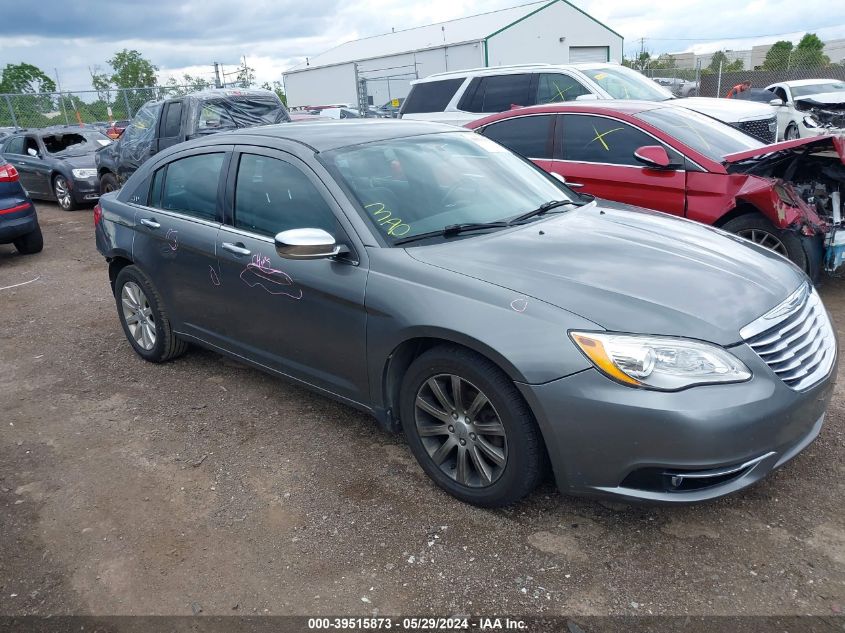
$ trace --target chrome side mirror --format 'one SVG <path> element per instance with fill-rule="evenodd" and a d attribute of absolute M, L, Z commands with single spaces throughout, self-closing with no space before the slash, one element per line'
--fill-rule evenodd
<path fill-rule="evenodd" d="M 275 247 L 279 256 L 284 258 L 302 260 L 331 258 L 350 251 L 345 245 L 337 244 L 333 236 L 324 230 L 317 228 L 302 228 L 289 230 L 278 233 L 275 237 Z"/>
<path fill-rule="evenodd" d="M 778 98 L 774 98 L 769 101 L 769 104 L 772 106 L 779 107 L 783 105 L 784 105 L 784 103 L 782 99 Z"/>
<path fill-rule="evenodd" d="M 38 151 L 32 148 L 28 148 L 27 150 L 27 154 L 32 157 L 39 157 L 39 155 Z"/>

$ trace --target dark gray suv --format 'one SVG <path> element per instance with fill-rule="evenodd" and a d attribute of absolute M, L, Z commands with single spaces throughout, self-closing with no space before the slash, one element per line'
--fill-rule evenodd
<path fill-rule="evenodd" d="M 686 503 L 718 497 L 750 485 L 801 452 L 819 433 L 836 374 L 837 344 L 829 316 L 803 273 L 780 255 L 718 230 L 657 213 L 581 196 L 536 167 L 483 136 L 448 126 L 418 122 L 347 122 L 273 126 L 220 134 L 169 149 L 144 163 L 119 192 L 105 195 L 95 213 L 97 247 L 107 260 L 121 324 L 135 352 L 154 363 L 173 359 L 195 343 L 306 385 L 374 415 L 386 429 L 402 429 L 420 465 L 436 483 L 460 499 L 486 507 L 511 503 L 533 490 L 549 465 L 562 492 Z"/>

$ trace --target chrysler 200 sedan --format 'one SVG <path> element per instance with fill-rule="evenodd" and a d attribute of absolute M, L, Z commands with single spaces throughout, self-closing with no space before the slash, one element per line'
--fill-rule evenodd
<path fill-rule="evenodd" d="M 819 433 L 833 388 L 838 346 L 828 314 L 803 272 L 772 250 L 691 221 L 579 195 L 526 160 L 481 135 L 443 125 L 418 122 L 346 122 L 263 127 L 220 134 L 176 146 L 147 161 L 117 193 L 106 194 L 95 209 L 96 245 L 107 260 L 119 318 L 130 345 L 149 362 L 168 361 L 195 343 L 305 385 L 374 415 L 385 429 L 401 429 L 424 472 L 458 499 L 486 507 L 513 503 L 535 488 L 550 464 L 562 492 L 668 502 L 692 502 L 718 497 L 751 485 L 801 452 Z"/>

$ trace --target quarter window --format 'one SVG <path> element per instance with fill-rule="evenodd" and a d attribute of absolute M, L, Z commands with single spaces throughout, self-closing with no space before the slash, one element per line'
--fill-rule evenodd
<path fill-rule="evenodd" d="M 660 144 L 654 138 L 635 128 L 619 120 L 601 117 L 580 115 L 563 115 L 562 120 L 563 125 L 562 144 L 563 160 L 597 163 L 605 163 L 621 165 L 643 166 L 634 156 L 635 150 L 643 146 Z M 671 155 L 676 154 L 667 148 Z"/>
<path fill-rule="evenodd" d="M 543 104 L 558 103 L 575 100 L 578 97 L 584 95 L 591 94 L 583 85 L 568 75 L 562 74 L 542 73 L 539 76 L 536 104 Z"/>
<path fill-rule="evenodd" d="M 526 158 L 549 159 L 553 156 L 551 150 L 552 145 L 554 117 L 550 115 L 533 115 L 514 118 L 491 124 L 484 129 L 483 134 Z"/>
<path fill-rule="evenodd" d="M 282 231 L 300 228 L 321 228 L 335 235 L 337 228 L 334 214 L 323 197 L 308 177 L 299 169 L 290 163 L 269 157 L 243 153 L 238 170 L 235 197 L 234 224 L 237 228 L 271 237 Z"/>
<path fill-rule="evenodd" d="M 174 161 L 167 165 L 161 196 L 160 208 L 175 211 L 201 219 L 212 221 L 217 220 L 217 198 L 219 178 L 224 159 L 224 153 L 210 153 L 192 156 Z M 153 204 L 155 204 L 155 182 L 160 178 L 157 172 L 153 187 Z"/>

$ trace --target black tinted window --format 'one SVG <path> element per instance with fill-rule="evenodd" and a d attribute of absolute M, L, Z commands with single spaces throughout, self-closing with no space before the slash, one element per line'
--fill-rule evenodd
<path fill-rule="evenodd" d="M 167 168 L 160 168 L 155 173 L 152 183 L 149 198 L 149 206 L 161 208 L 161 198 L 165 172 Z"/>
<path fill-rule="evenodd" d="M 512 74 L 508 75 L 491 76 L 482 78 L 469 110 L 473 112 L 492 113 L 505 111 L 510 109 L 514 106 L 522 106 L 531 105 L 530 92 L 531 74 Z"/>
<path fill-rule="evenodd" d="M 161 198 L 161 208 L 181 212 L 199 218 L 214 221 L 216 217 L 218 182 L 224 158 L 224 153 L 213 153 L 193 156 L 177 160 L 167 165 L 163 190 Z"/>
<path fill-rule="evenodd" d="M 465 79 L 447 79 L 449 80 L 434 81 L 417 84 L 413 86 L 410 93 L 404 103 L 402 109 L 402 114 L 437 112 L 443 112 Z"/>
<path fill-rule="evenodd" d="M 17 154 L 24 154 L 23 145 L 23 137 L 21 136 L 10 138 L 6 143 L 4 151 L 8 153 Z"/>
<path fill-rule="evenodd" d="M 336 234 L 335 218 L 331 209 L 309 178 L 298 168 L 284 161 L 259 155 L 245 154 L 241 157 L 237 178 L 234 223 L 237 228 L 269 236 L 273 236 L 282 231 L 299 228 L 321 228 L 331 233 Z"/>
<path fill-rule="evenodd" d="M 536 104 L 542 104 L 557 103 L 574 100 L 579 96 L 585 95 L 590 93 L 584 86 L 570 76 L 563 74 L 542 73 L 539 76 Z"/>
<path fill-rule="evenodd" d="M 618 120 L 600 117 L 579 115 L 563 115 L 562 119 L 563 127 L 563 160 L 569 160 L 587 162 L 642 166 L 634 156 L 635 150 L 642 146 L 660 144 L 654 138 L 635 128 Z"/>
<path fill-rule="evenodd" d="M 484 129 L 483 134 L 526 158 L 543 158 L 547 159 L 552 157 L 552 145 L 554 116 L 550 115 L 536 115 L 508 119 L 488 126 Z"/>
<path fill-rule="evenodd" d="M 169 103 L 166 108 L 165 113 L 164 128 L 162 136 L 167 138 L 179 136 L 181 127 L 182 102 L 177 102 Z"/>

